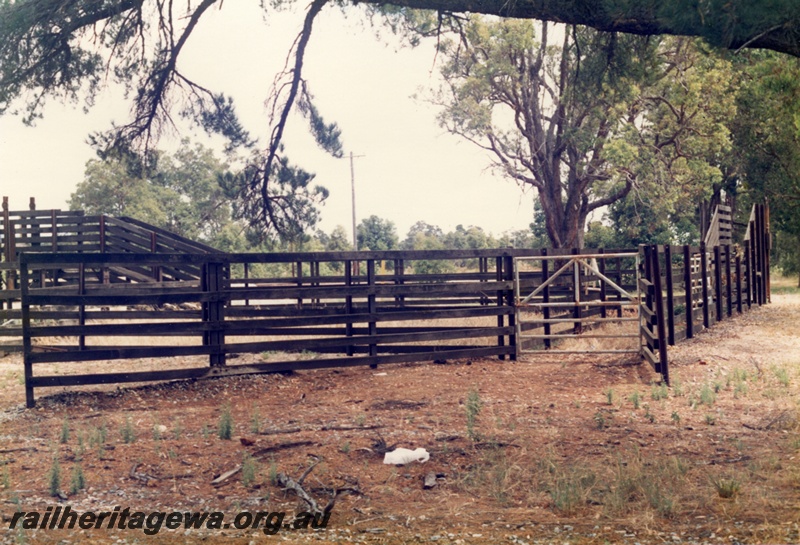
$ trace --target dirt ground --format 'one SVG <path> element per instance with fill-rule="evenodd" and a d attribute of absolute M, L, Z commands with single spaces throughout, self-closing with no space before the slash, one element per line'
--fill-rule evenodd
<path fill-rule="evenodd" d="M 19 358 L 0 358 L 0 496 L 2 500 L 2 543 L 258 543 L 266 542 L 449 543 L 800 543 L 800 371 L 800 293 L 777 289 L 772 304 L 726 321 L 670 350 L 672 388 L 662 388 L 647 365 L 613 356 L 526 356 L 516 363 L 494 359 L 304 372 L 141 386 L 37 390 L 37 408 L 25 410 Z M 315 462 L 302 488 L 323 507 L 339 489 L 326 529 L 282 530 L 270 537 L 261 529 L 164 529 L 152 536 L 136 529 L 46 530 L 8 529 L 14 514 L 69 505 L 74 512 L 111 511 L 116 506 L 144 511 L 222 511 L 230 522 L 239 512 L 287 511 L 287 520 L 308 506 L 276 483 L 282 473 L 296 481 Z M 384 465 L 382 453 L 386 447 L 427 448 L 429 461 L 401 466 Z M 232 439 L 220 438 L 229 415 Z M 424 476 L 434 473 L 435 487 L 424 488 Z M 56 459 L 61 479 L 53 480 Z M 242 467 L 225 480 L 224 473 Z"/>

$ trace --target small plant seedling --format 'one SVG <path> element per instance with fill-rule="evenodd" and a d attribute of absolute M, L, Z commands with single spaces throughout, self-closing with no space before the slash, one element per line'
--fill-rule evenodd
<path fill-rule="evenodd" d="M 656 422 L 655 421 L 655 416 L 650 412 L 650 408 L 648 404 L 644 404 L 645 414 L 644 413 L 645 418 L 649 420 L 652 423 Z"/>
<path fill-rule="evenodd" d="M 356 425 L 362 427 L 365 425 L 366 421 L 366 415 L 363 413 L 359 413 L 356 417 L 355 421 Z"/>
<path fill-rule="evenodd" d="M 121 435 L 124 443 L 128 444 L 136 442 L 136 437 L 135 430 L 130 417 L 128 417 L 125 424 L 121 430 Z"/>
<path fill-rule="evenodd" d="M 739 492 L 742 484 L 734 478 L 712 478 L 712 482 L 720 498 L 729 499 L 735 497 Z"/>
<path fill-rule="evenodd" d="M 251 416 L 250 425 L 250 432 L 256 434 L 260 433 L 261 429 L 261 419 L 260 414 L 257 408 L 255 408 Z"/>
<path fill-rule="evenodd" d="M 474 442 L 478 437 L 474 429 L 478 415 L 479 415 L 482 407 L 482 403 L 479 394 L 476 389 L 471 389 L 468 393 L 465 405 L 466 415 L 467 436 Z"/>
<path fill-rule="evenodd" d="M 51 467 L 48 473 L 48 479 L 50 495 L 55 497 L 60 494 L 61 478 L 60 463 L 57 455 L 54 455 Z"/>
<path fill-rule="evenodd" d="M 667 398 L 669 393 L 666 384 L 655 385 L 655 383 L 651 389 L 651 400 L 658 401 Z"/>
<path fill-rule="evenodd" d="M 269 480 L 270 484 L 274 486 L 278 484 L 278 472 L 277 465 L 273 456 L 270 460 L 269 471 L 268 476 L 269 474 Z"/>
<path fill-rule="evenodd" d="M 716 400 L 716 395 L 714 391 L 710 388 L 708 384 L 704 384 L 703 388 L 701 389 L 700 396 L 700 402 L 710 407 L 713 406 Z"/>
<path fill-rule="evenodd" d="M 233 422 L 229 404 L 226 405 L 221 413 L 218 425 L 218 438 L 225 440 L 230 440 L 233 432 Z"/>
<path fill-rule="evenodd" d="M 705 417 L 705 422 L 709 425 L 715 425 L 716 421 L 716 417 L 714 415 L 708 414 Z"/>
<path fill-rule="evenodd" d="M 245 452 L 243 456 L 242 469 L 242 485 L 249 488 L 255 481 L 258 468 L 258 465 L 256 461 L 249 453 Z"/>
<path fill-rule="evenodd" d="M 349 441 L 344 443 L 340 446 L 339 451 L 343 453 L 344 454 L 349 454 L 351 450 L 351 445 Z"/>
<path fill-rule="evenodd" d="M 597 428 L 598 429 L 602 430 L 606 428 L 606 420 L 602 412 L 598 411 L 594 416 L 594 421 Z"/>
<path fill-rule="evenodd" d="M 85 479 L 84 474 L 80 465 L 74 465 L 72 473 L 70 487 L 70 493 L 74 495 L 81 490 L 85 488 Z"/>
<path fill-rule="evenodd" d="M 69 422 L 66 417 L 63 421 L 60 434 L 60 444 L 64 444 L 68 443 L 70 435 L 70 429 Z"/>
<path fill-rule="evenodd" d="M 773 367 L 773 371 L 780 384 L 781 384 L 785 387 L 789 387 L 790 381 L 786 367 Z"/>
<path fill-rule="evenodd" d="M 173 427 L 172 433 L 173 437 L 175 440 L 179 440 L 181 438 L 183 431 L 182 425 L 181 425 L 180 421 L 176 420 Z"/>
<path fill-rule="evenodd" d="M 677 411 L 673 411 L 671 415 L 671 418 L 673 422 L 677 425 L 678 424 L 680 424 L 681 418 L 678 412 Z"/>
<path fill-rule="evenodd" d="M 635 391 L 630 397 L 629 399 L 633 405 L 634 409 L 639 409 L 640 407 L 640 395 L 638 391 Z"/>
<path fill-rule="evenodd" d="M 612 405 L 614 401 L 614 393 L 613 389 L 609 389 L 605 392 L 607 403 L 608 405 Z"/>

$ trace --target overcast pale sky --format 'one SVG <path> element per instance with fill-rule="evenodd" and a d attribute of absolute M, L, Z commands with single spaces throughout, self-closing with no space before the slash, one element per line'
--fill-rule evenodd
<path fill-rule="evenodd" d="M 434 67 L 433 41 L 414 49 L 400 48 L 397 40 L 384 29 L 380 40 L 362 16 L 350 13 L 347 19 L 338 8 L 327 7 L 317 19 L 307 52 L 304 73 L 324 117 L 340 125 L 346 152 L 363 156 L 355 160 L 358 221 L 372 214 L 394 221 L 401 236 L 419 219 L 452 230 L 457 224 L 476 225 L 496 234 L 513 229 L 525 229 L 531 221 L 533 194 L 487 170 L 490 158 L 474 145 L 448 134 L 435 123 L 437 108 L 411 96 L 438 85 L 438 67 Z M 286 54 L 302 23 L 304 11 L 282 13 L 265 23 L 258 2 L 226 2 L 222 8 L 206 14 L 181 55 L 180 68 L 191 78 L 209 88 L 232 95 L 246 127 L 266 144 L 266 111 L 264 103 L 275 75 L 282 67 Z M 0 194 L 10 197 L 12 209 L 27 208 L 28 196 L 35 196 L 39 208 L 67 208 L 66 201 L 83 177 L 85 162 L 94 157 L 85 137 L 92 131 L 109 128 L 111 120 L 126 122 L 129 104 L 118 89 L 108 89 L 86 115 L 79 106 L 51 102 L 35 127 L 24 127 L 18 117 L 0 117 Z M 290 158 L 317 175 L 316 182 L 327 187 L 331 195 L 322 209 L 321 228 L 328 231 L 340 224 L 350 230 L 350 160 L 334 159 L 317 149 L 299 117 L 287 128 L 286 145 Z M 163 141 L 160 147 L 170 148 L 182 134 Z"/>

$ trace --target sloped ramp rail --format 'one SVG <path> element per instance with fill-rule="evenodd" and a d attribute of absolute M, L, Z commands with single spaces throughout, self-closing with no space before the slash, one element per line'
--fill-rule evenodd
<path fill-rule="evenodd" d="M 212 247 L 180 236 L 138 220 L 126 217 L 118 218 L 105 215 L 89 216 L 82 211 L 36 210 L 10 211 L 4 198 L 0 231 L 0 244 L 2 251 L 0 268 L 0 356 L 7 352 L 22 351 L 20 317 L 19 254 L 24 253 L 51 253 L 64 252 L 87 253 L 219 253 Z M 29 278 L 31 288 L 50 288 L 97 284 L 160 283 L 181 281 L 199 284 L 201 275 L 200 267 L 192 263 L 145 266 L 134 263 L 127 263 L 81 271 L 79 264 L 71 264 L 39 270 Z M 52 319 L 65 319 L 70 317 L 63 314 L 53 314 Z"/>

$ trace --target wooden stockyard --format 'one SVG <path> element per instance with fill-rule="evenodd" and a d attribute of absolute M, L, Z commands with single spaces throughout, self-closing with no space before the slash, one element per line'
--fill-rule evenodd
<path fill-rule="evenodd" d="M 593 325 L 629 319 L 631 305 L 638 326 L 636 351 L 669 381 L 667 346 L 748 308 L 769 300 L 768 209 L 755 206 L 744 246 L 643 246 L 634 250 L 572 250 L 519 249 L 245 254 L 224 254 L 135 220 L 57 211 L 10 212 L 3 203 L 3 280 L 0 336 L 21 341 L 4 344 L 3 350 L 23 352 L 27 405 L 33 406 L 35 388 L 182 379 L 321 368 L 490 357 L 513 360 L 527 351 L 555 351 L 572 336 L 592 334 Z M 189 368 L 137 370 L 136 359 L 201 356 L 209 363 Z M 59 363 L 101 362 L 108 360 L 131 360 L 125 371 L 104 372 L 102 362 L 76 375 L 41 371 Z M 236 354 L 276 354 L 278 360 L 236 364 Z M 529 309 L 522 300 L 533 292 L 541 304 Z M 560 268 L 571 272 L 553 278 Z"/>

